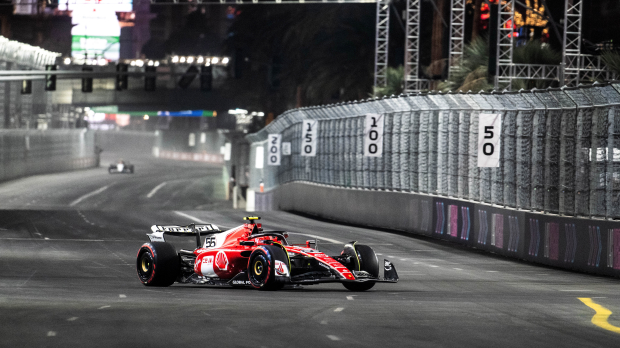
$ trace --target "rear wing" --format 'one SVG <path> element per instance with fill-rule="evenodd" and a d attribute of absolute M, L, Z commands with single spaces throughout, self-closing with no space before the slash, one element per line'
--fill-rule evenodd
<path fill-rule="evenodd" d="M 197 247 L 200 247 L 200 236 L 202 236 L 222 232 L 216 225 L 210 224 L 190 224 L 192 225 L 183 226 L 171 225 L 167 226 L 155 225 L 151 226 L 152 233 L 147 235 L 151 242 L 165 242 L 164 234 L 175 236 L 189 236 L 187 237 L 195 236 L 197 243 Z"/>

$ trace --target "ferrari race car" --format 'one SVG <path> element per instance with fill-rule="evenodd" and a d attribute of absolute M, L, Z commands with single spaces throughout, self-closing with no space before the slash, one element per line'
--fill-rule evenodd
<path fill-rule="evenodd" d="M 246 223 L 230 230 L 220 231 L 217 226 L 210 224 L 194 224 L 186 226 L 163 226 L 155 225 L 151 227 L 150 242 L 142 245 L 137 253 L 137 271 L 140 281 L 147 286 L 171 286 L 174 282 L 211 285 L 229 285 L 235 287 L 249 287 L 266 290 L 276 290 L 288 285 L 296 286 L 324 283 L 342 283 L 344 287 L 352 291 L 363 291 L 371 289 L 378 282 L 395 283 L 399 280 L 394 264 L 387 260 L 380 264 L 374 251 L 368 246 L 352 242 L 345 245 L 341 255 L 329 256 L 317 250 L 317 241 L 308 241 L 304 244 L 291 245 L 287 241 L 288 233 L 283 231 L 264 231 L 261 224 L 257 223 L 258 217 L 245 217 Z M 163 238 L 165 234 L 177 236 L 194 236 L 197 244 L 196 250 L 177 250 Z M 384 270 L 383 278 L 379 277 L 380 267 Z M 200 237 L 205 235 L 204 242 Z"/>
<path fill-rule="evenodd" d="M 133 174 L 134 172 L 134 165 L 127 162 L 121 160 L 121 161 L 109 165 L 108 171 L 110 174 L 117 173 L 128 173 Z"/>

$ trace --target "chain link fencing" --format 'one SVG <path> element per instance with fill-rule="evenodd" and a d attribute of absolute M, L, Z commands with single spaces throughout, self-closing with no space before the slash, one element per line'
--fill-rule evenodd
<path fill-rule="evenodd" d="M 262 181 L 266 191 L 288 182 L 298 181 L 354 189 L 423 193 L 526 210 L 573 216 L 620 219 L 620 82 L 571 88 L 508 92 L 477 93 L 417 94 L 288 110 L 260 132 L 246 136 L 251 145 L 251 188 L 258 188 Z M 498 167 L 478 167 L 479 115 L 488 113 L 501 114 L 500 158 Z M 368 114 L 383 115 L 382 155 L 377 157 L 364 156 L 365 122 Z M 282 134 L 282 141 L 290 144 L 291 154 L 281 154 L 281 165 L 270 165 L 265 157 L 256 159 L 257 148 L 263 147 L 262 153 L 266 153 L 267 134 Z M 315 156 L 302 156 L 302 123 L 305 119 L 319 121 Z"/>

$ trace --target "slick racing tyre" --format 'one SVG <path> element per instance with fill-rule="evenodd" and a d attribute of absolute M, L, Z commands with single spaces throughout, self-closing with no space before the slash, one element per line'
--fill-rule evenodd
<path fill-rule="evenodd" d="M 140 249 L 137 256 L 137 271 L 140 281 L 147 286 L 168 286 L 174 283 L 180 271 L 180 265 L 179 258 L 173 245 L 165 242 L 154 242 L 150 243 L 145 243 Z"/>
<path fill-rule="evenodd" d="M 285 284 L 290 273 L 288 269 L 289 265 L 288 257 L 286 253 L 281 247 L 272 245 L 267 245 L 254 250 L 250 256 L 248 264 L 248 276 L 251 286 L 257 289 L 264 290 L 276 290 L 282 288 Z M 286 267 L 285 274 L 279 275 L 283 270 L 277 270 L 276 261 L 280 264 Z"/>
<path fill-rule="evenodd" d="M 378 260 L 374 251 L 371 247 L 364 245 L 357 244 L 353 246 L 355 250 L 355 256 L 354 261 L 357 260 L 358 270 L 365 271 L 374 277 L 378 277 L 379 273 L 379 265 Z M 358 282 L 343 283 L 343 286 L 349 290 L 354 291 L 365 291 L 371 289 L 376 283 L 372 281 L 357 283 Z M 347 248 L 342 252 L 351 255 L 352 248 Z"/>

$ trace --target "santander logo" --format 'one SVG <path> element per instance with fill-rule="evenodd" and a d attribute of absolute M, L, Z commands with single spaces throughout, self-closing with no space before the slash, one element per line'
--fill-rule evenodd
<path fill-rule="evenodd" d="M 215 264 L 220 270 L 227 271 L 228 261 L 228 259 L 224 251 L 219 251 L 215 259 Z"/>
<path fill-rule="evenodd" d="M 200 268 L 202 261 L 202 259 L 198 259 L 195 264 L 194 267 L 195 274 L 196 273 L 200 273 Z"/>

